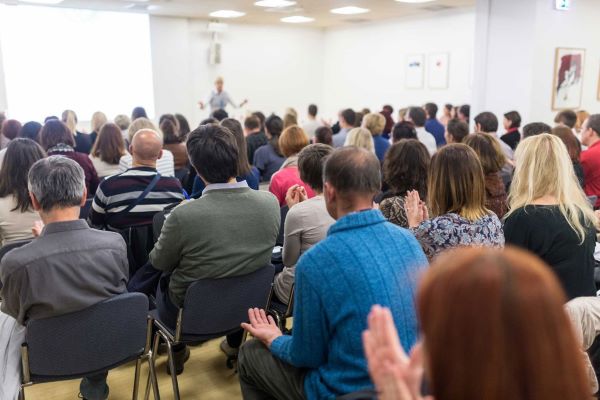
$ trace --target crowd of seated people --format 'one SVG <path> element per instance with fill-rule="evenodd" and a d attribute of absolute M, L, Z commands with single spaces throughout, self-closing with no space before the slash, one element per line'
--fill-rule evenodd
<path fill-rule="evenodd" d="M 218 108 L 194 130 L 181 114 L 163 114 L 155 125 L 141 106 L 110 121 L 103 112 L 93 113 L 89 133 L 84 133 L 73 110 L 46 119 L 43 124 L 0 118 L 0 245 L 30 241 L 0 258 L 0 326 L 26 326 L 29 321 L 76 311 L 126 291 L 148 294 L 162 322 L 174 329 L 189 286 L 197 280 L 245 276 L 275 261 L 275 242 L 282 238 L 281 266 L 273 280 L 273 300 L 293 306 L 293 329 L 284 333 L 266 308 L 248 309 L 248 322 L 222 340 L 220 348 L 228 357 L 237 358 L 242 398 L 321 399 L 356 393 L 362 399 L 480 398 L 485 391 L 494 399 L 577 399 L 591 396 L 593 372 L 588 379 L 581 352 L 590 346 L 574 338 L 564 306 L 566 302 L 573 323 L 581 322 L 585 335 L 591 324 L 600 327 L 600 304 L 596 304 L 595 257 L 600 199 L 600 115 L 561 111 L 551 126 L 542 121 L 523 121 L 518 111 L 505 112 L 502 127 L 493 112 L 481 112 L 472 119 L 470 106 L 445 104 L 440 119 L 436 103 L 401 108 L 395 121 L 393 108 L 386 104 L 381 111 L 343 109 L 334 124 L 317 118 L 317 105 L 310 104 L 305 120 L 291 107 L 282 116 L 254 112 L 239 121 Z M 118 232 L 125 228 L 152 225 L 158 216 L 161 220 L 143 266 L 132 271 L 129 243 Z M 81 397 L 91 400 L 108 398 L 107 371 L 83 378 L 80 388 Z M 181 374 L 191 352 L 184 343 L 174 345 L 174 374 Z M 79 209 L 91 203 L 88 216 Z M 244 329 L 252 335 L 244 344 Z M 0 330 L 0 349 L 6 343 Z"/>

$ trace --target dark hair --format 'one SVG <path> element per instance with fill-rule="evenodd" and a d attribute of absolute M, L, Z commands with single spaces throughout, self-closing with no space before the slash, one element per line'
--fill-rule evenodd
<path fill-rule="evenodd" d="M 99 158 L 108 164 L 115 165 L 119 164 L 120 159 L 125 153 L 125 145 L 121 131 L 121 129 L 115 123 L 105 123 L 101 128 L 91 151 L 91 155 Z"/>
<path fill-rule="evenodd" d="M 428 118 L 432 119 L 435 118 L 436 118 L 438 111 L 438 106 L 434 103 L 426 103 L 424 107 L 426 111 Z"/>
<path fill-rule="evenodd" d="M 31 209 L 31 201 L 28 188 L 28 174 L 31 167 L 35 162 L 45 157 L 45 154 L 40 145 L 31 139 L 23 138 L 16 138 L 8 144 L 0 173 L 0 197 L 5 197 L 11 195 L 15 196 L 16 206 L 11 211 L 19 211 L 23 213 Z"/>
<path fill-rule="evenodd" d="M 3 136 L 8 139 L 11 140 L 16 138 L 22 127 L 21 123 L 19 121 L 12 119 L 8 119 L 3 122 L 0 126 L 0 131 Z"/>
<path fill-rule="evenodd" d="M 283 120 L 279 117 L 273 114 L 267 118 L 265 122 L 265 129 L 271 137 L 269 141 L 275 152 L 277 155 L 282 156 L 279 146 L 279 137 L 283 130 Z"/>
<path fill-rule="evenodd" d="M 247 145 L 243 130 L 240 122 L 234 119 L 229 118 L 222 121 L 220 125 L 228 129 L 232 133 L 235 138 L 238 149 L 238 176 L 247 176 L 251 171 L 251 167 L 248 158 Z"/>
<path fill-rule="evenodd" d="M 324 126 L 320 126 L 315 132 L 315 143 L 319 143 L 331 146 L 333 145 L 333 133 L 330 127 Z"/>
<path fill-rule="evenodd" d="M 421 142 L 416 139 L 407 139 L 394 144 L 390 147 L 385 156 L 383 166 L 383 170 L 384 180 L 395 195 L 399 195 L 404 196 L 410 190 L 417 190 L 422 199 L 426 199 L 427 195 L 427 178 L 431 157 L 426 147 Z"/>
<path fill-rule="evenodd" d="M 550 126 L 545 123 L 541 122 L 535 122 L 527 124 L 523 128 L 523 138 L 526 138 L 532 136 L 538 135 L 544 133 L 550 133 L 552 129 Z"/>
<path fill-rule="evenodd" d="M 258 111 L 254 112 L 253 111 L 252 115 L 258 118 L 260 122 L 260 127 L 261 131 L 264 131 L 264 127 L 266 118 L 264 114 L 262 112 Z"/>
<path fill-rule="evenodd" d="M 466 119 L 468 121 L 470 117 L 470 105 L 466 104 L 462 105 L 458 108 L 458 113 L 464 115 L 464 116 Z"/>
<path fill-rule="evenodd" d="M 18 137 L 27 138 L 33 140 L 39 144 L 40 138 L 39 136 L 42 125 L 35 121 L 31 121 L 24 124 L 19 132 Z"/>
<path fill-rule="evenodd" d="M 328 158 L 324 167 L 324 181 L 330 184 L 342 195 L 356 194 L 375 195 L 381 190 L 381 174 L 380 163 L 374 153 L 362 148 L 351 146 L 336 149 Z"/>
<path fill-rule="evenodd" d="M 346 109 L 341 112 L 341 116 L 348 125 L 354 126 L 355 124 L 356 118 L 356 114 L 354 110 L 347 108 L 349 109 Z"/>
<path fill-rule="evenodd" d="M 253 115 L 251 115 L 244 120 L 244 128 L 251 131 L 262 128 L 261 127 L 261 122 L 259 118 Z"/>
<path fill-rule="evenodd" d="M 384 116 L 385 120 L 385 126 L 383 130 L 383 134 L 390 134 L 392 131 L 394 124 L 394 122 L 390 112 L 384 109 L 379 113 Z"/>
<path fill-rule="evenodd" d="M 382 110 L 390 114 L 390 115 L 393 114 L 394 110 L 392 106 L 388 104 L 387 104 L 382 107 Z"/>
<path fill-rule="evenodd" d="M 600 114 L 593 114 L 588 117 L 588 122 L 587 126 L 588 128 L 593 130 L 597 136 L 600 136 Z"/>
<path fill-rule="evenodd" d="M 319 192 L 323 192 L 323 169 L 326 158 L 333 152 L 333 148 L 328 145 L 318 143 L 307 146 L 301 150 L 298 156 L 298 167 L 301 180 L 306 183 L 314 190 Z"/>
<path fill-rule="evenodd" d="M 200 122 L 199 126 L 211 124 L 217 124 L 220 122 L 214 118 L 210 117 L 205 119 Z"/>
<path fill-rule="evenodd" d="M 504 114 L 504 118 L 511 122 L 510 128 L 519 128 L 521 125 L 522 120 L 520 114 L 516 111 L 511 111 Z"/>
<path fill-rule="evenodd" d="M 571 129 L 566 126 L 559 125 L 555 127 L 551 130 L 551 134 L 557 136 L 562 140 L 566 147 L 569 154 L 570 158 L 573 162 L 579 162 L 580 158 L 581 150 L 581 145 L 577 138 L 573 133 Z"/>
<path fill-rule="evenodd" d="M 223 109 L 217 109 L 212 112 L 211 117 L 219 121 L 221 121 L 229 117 L 228 113 Z"/>
<path fill-rule="evenodd" d="M 167 120 L 172 122 L 174 126 L 176 135 L 179 136 L 179 123 L 176 117 L 172 114 L 164 114 L 160 116 L 158 126 L 160 127 L 163 123 L 163 122 Z"/>
<path fill-rule="evenodd" d="M 461 143 L 464 139 L 469 133 L 469 128 L 468 124 L 464 122 L 457 119 L 453 119 L 448 122 L 447 129 L 448 134 L 452 136 L 455 142 Z"/>
<path fill-rule="evenodd" d="M 420 107 L 414 107 L 414 106 L 409 108 L 408 115 L 409 117 L 415 125 L 417 127 L 422 127 L 425 125 L 426 119 L 426 114 L 424 109 Z"/>
<path fill-rule="evenodd" d="M 209 183 L 224 183 L 238 175 L 238 161 L 239 153 L 235 138 L 228 129 L 216 124 L 208 124 L 199 127 L 189 134 L 187 142 L 187 151 L 192 164 L 199 175 Z"/>
<path fill-rule="evenodd" d="M 361 127 L 364 116 L 365 115 L 361 112 L 355 112 L 355 116 L 354 127 Z"/>
<path fill-rule="evenodd" d="M 563 110 L 558 113 L 555 118 L 554 122 L 557 123 L 561 123 L 567 126 L 572 129 L 574 128 L 577 122 L 577 114 L 572 110 Z"/>
<path fill-rule="evenodd" d="M 179 133 L 181 138 L 185 138 L 189 134 L 191 130 L 188 122 L 186 118 L 181 114 L 178 113 L 174 115 L 177 120 L 179 125 Z"/>
<path fill-rule="evenodd" d="M 478 134 L 467 135 L 463 142 L 466 145 L 472 148 L 477 154 L 485 175 L 501 171 L 506 162 L 506 158 L 497 139 L 486 133 L 476 133 Z"/>
<path fill-rule="evenodd" d="M 48 116 L 44 119 L 44 123 L 45 123 L 52 120 L 58 120 L 60 119 L 56 116 Z"/>
<path fill-rule="evenodd" d="M 132 112 L 131 116 L 131 120 L 132 122 L 139 118 L 148 118 L 146 111 L 143 107 L 135 107 Z"/>
<path fill-rule="evenodd" d="M 492 133 L 497 132 L 499 124 L 497 117 L 493 113 L 489 112 L 482 112 L 475 117 L 474 120 L 475 123 L 480 125 L 480 131 L 487 133 Z"/>
<path fill-rule="evenodd" d="M 308 108 L 308 114 L 313 117 L 317 117 L 316 116 L 318 112 L 318 107 L 314 104 L 310 104 Z"/>
<path fill-rule="evenodd" d="M 164 119 L 160 124 L 160 129 L 163 134 L 163 140 L 164 144 L 174 144 L 182 142 L 179 136 L 178 136 L 176 127 L 174 123 L 169 119 Z"/>
<path fill-rule="evenodd" d="M 404 139 L 417 139 L 417 133 L 413 123 L 409 121 L 402 121 L 404 122 L 399 122 L 394 125 L 392 131 L 392 138 L 394 143 Z"/>
<path fill-rule="evenodd" d="M 45 123 L 40 132 L 40 144 L 45 151 L 59 144 L 64 144 L 75 148 L 75 140 L 73 135 L 65 123 L 59 120 L 50 120 Z"/>
<path fill-rule="evenodd" d="M 444 106 L 444 107 L 448 112 L 452 111 L 453 107 L 453 105 L 449 103 L 446 103 Z"/>

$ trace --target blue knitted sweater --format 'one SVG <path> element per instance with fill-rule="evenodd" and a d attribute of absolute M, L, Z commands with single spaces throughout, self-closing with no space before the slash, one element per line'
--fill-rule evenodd
<path fill-rule="evenodd" d="M 379 210 L 370 210 L 346 215 L 331 226 L 327 238 L 303 254 L 296 267 L 294 321 L 292 336 L 281 336 L 272 343 L 271 351 L 278 358 L 296 367 L 309 369 L 303 385 L 307 399 L 333 399 L 338 396 L 362 389 L 372 387 L 368 374 L 361 338 L 371 306 L 375 304 L 391 307 L 402 344 L 408 351 L 417 339 L 417 324 L 414 307 L 414 298 L 417 280 L 428 262 L 419 244 L 411 233 L 386 221 Z"/>

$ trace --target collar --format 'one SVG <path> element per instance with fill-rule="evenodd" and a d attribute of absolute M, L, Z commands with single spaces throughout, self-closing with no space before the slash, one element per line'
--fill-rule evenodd
<path fill-rule="evenodd" d="M 329 228 L 328 235 L 329 235 L 346 230 L 350 230 L 386 222 L 386 220 L 379 210 L 365 210 L 367 211 L 354 212 L 346 215 L 340 219 Z"/>
<path fill-rule="evenodd" d="M 56 233 L 67 232 L 65 231 L 81 230 L 90 229 L 86 221 L 82 219 L 76 220 L 51 223 L 45 226 L 40 236 L 44 236 Z"/>
<path fill-rule="evenodd" d="M 506 131 L 506 135 L 507 134 L 515 132 L 518 132 L 519 128 L 517 127 L 513 128 L 511 128 Z"/>
<path fill-rule="evenodd" d="M 286 159 L 280 168 L 280 170 L 281 170 L 288 167 L 297 167 L 298 165 L 298 157 L 296 154 L 295 156 L 291 156 Z"/>
<path fill-rule="evenodd" d="M 140 166 L 138 167 L 133 167 L 126 170 L 129 171 L 144 171 L 157 173 L 157 169 L 152 167 L 144 166 Z"/>
<path fill-rule="evenodd" d="M 597 141 L 593 144 L 589 146 L 588 145 L 588 150 L 599 145 L 600 145 L 600 140 Z"/>
<path fill-rule="evenodd" d="M 47 153 L 56 152 L 74 152 L 74 148 L 69 145 L 62 143 L 58 143 L 58 144 L 52 147 L 47 150 Z"/>
<path fill-rule="evenodd" d="M 249 187 L 246 181 L 244 179 L 244 181 L 232 183 L 221 183 L 211 184 L 207 185 L 203 191 L 202 190 L 202 195 L 203 195 L 210 191 L 217 190 L 225 190 L 232 189 L 247 188 Z"/>

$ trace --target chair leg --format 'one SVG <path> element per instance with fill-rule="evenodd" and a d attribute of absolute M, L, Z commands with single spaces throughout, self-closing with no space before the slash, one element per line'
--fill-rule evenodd
<path fill-rule="evenodd" d="M 133 400 L 137 400 L 138 398 L 139 382 L 140 378 L 140 374 L 141 360 L 143 356 L 140 356 L 136 361 L 135 371 L 134 376 L 133 393 L 132 398 Z"/>
<path fill-rule="evenodd" d="M 180 396 L 179 392 L 177 376 L 176 372 L 174 359 L 174 355 L 171 341 L 163 333 L 159 331 L 159 333 L 163 339 L 166 343 L 167 347 L 168 358 L 168 362 L 171 373 L 171 378 L 173 387 L 174 397 L 175 400 L 180 400 Z"/>
<path fill-rule="evenodd" d="M 148 360 L 149 368 L 149 377 L 151 380 L 153 390 L 154 398 L 156 400 L 160 400 L 160 396 L 157 379 L 154 360 L 153 360 L 149 358 Z"/>
<path fill-rule="evenodd" d="M 19 392 L 19 394 L 18 399 L 21 400 L 25 400 L 25 390 L 23 386 L 21 386 Z"/>
<path fill-rule="evenodd" d="M 147 381 L 146 386 L 144 400 L 148 400 L 149 398 L 150 384 L 152 384 L 155 399 L 160 399 L 160 395 L 158 390 L 157 377 L 156 372 L 155 365 L 160 337 L 159 332 L 155 333 L 155 334 L 150 356 L 148 360 L 149 364 L 149 372 Z"/>

